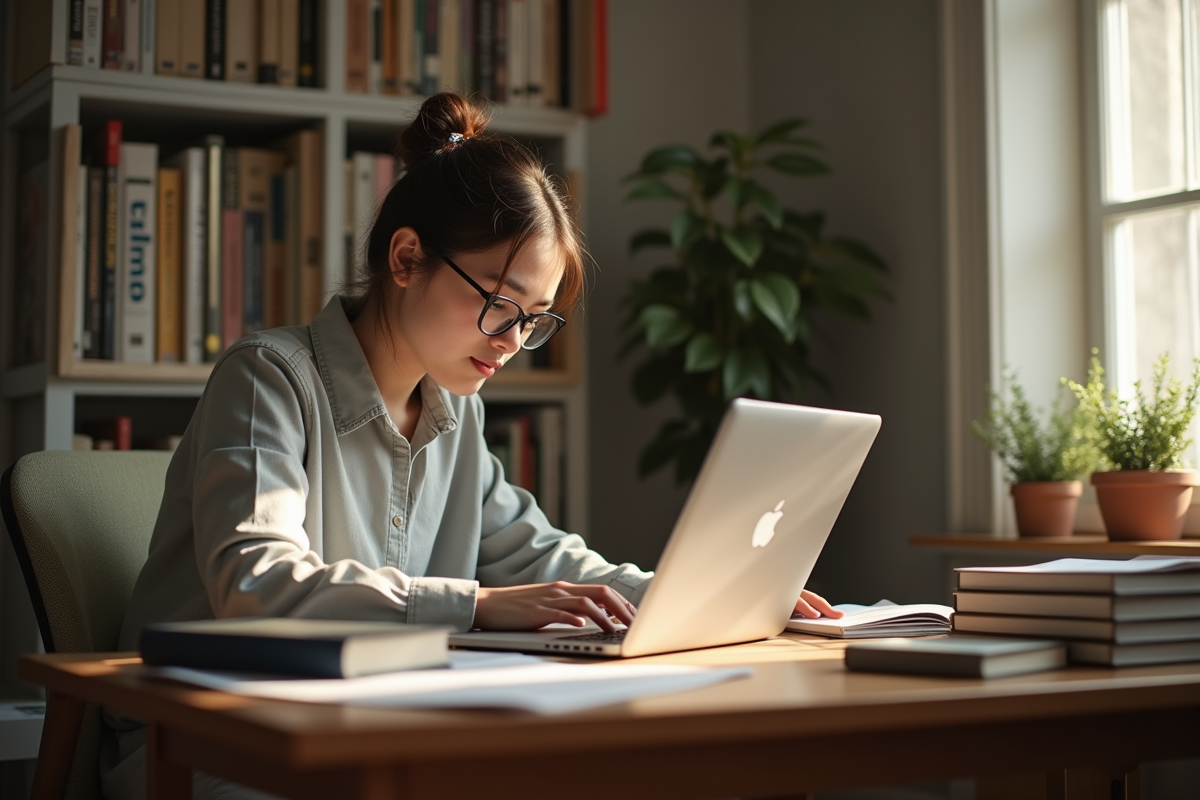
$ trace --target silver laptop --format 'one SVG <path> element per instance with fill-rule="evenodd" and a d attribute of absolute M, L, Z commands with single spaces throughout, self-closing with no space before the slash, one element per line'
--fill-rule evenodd
<path fill-rule="evenodd" d="M 615 632 L 557 627 L 521 632 L 476 631 L 450 636 L 453 646 L 604 657 L 628 657 L 761 640 L 782 632 L 881 425 L 877 416 L 737 398 L 726 413 L 631 626 Z"/>

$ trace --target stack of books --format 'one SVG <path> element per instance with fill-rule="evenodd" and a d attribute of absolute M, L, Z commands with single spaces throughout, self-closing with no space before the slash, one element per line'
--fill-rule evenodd
<path fill-rule="evenodd" d="M 959 569 L 952 629 L 957 632 L 1057 639 L 1067 641 L 1069 657 L 1073 662 L 1113 666 L 1145 665 L 1200 660 L 1200 558 L 1141 557 L 1127 561 L 1064 559 L 1023 567 L 980 567 Z"/>

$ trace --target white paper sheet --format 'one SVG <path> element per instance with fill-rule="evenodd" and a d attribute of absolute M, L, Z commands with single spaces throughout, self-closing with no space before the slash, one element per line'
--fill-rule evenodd
<path fill-rule="evenodd" d="M 567 713 L 648 696 L 685 691 L 751 675 L 752 667 L 716 668 L 661 665 L 612 665 L 555 663 L 522 654 L 451 651 L 451 669 L 405 671 L 350 679 L 286 679 L 174 667 L 155 668 L 151 675 L 233 693 L 280 700 L 405 708 L 512 708 L 544 714 Z"/>

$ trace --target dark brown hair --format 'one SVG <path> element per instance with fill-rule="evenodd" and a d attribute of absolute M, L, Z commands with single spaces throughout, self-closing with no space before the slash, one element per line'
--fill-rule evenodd
<path fill-rule="evenodd" d="M 413 227 L 421 241 L 421 257 L 412 269 L 423 274 L 442 266 L 441 256 L 482 251 L 506 242 L 510 245 L 500 280 L 504 279 L 518 250 L 529 240 L 544 237 L 557 244 L 565 259 L 565 272 L 555 297 L 555 312 L 566 317 L 579 298 L 584 278 L 584 248 L 560 180 L 547 172 L 534 153 L 511 138 L 485 134 L 489 116 L 483 105 L 447 91 L 426 99 L 413 122 L 402 132 L 396 154 L 405 169 L 381 204 L 366 244 L 365 273 L 352 283 L 361 303 L 356 312 L 373 302 L 383 325 L 388 319 L 387 293 L 391 282 L 389 251 L 393 233 L 401 227 Z"/>

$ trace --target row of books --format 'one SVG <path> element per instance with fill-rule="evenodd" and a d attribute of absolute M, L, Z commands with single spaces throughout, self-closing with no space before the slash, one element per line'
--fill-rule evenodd
<path fill-rule="evenodd" d="M 136 362 L 198 363 L 215 360 L 229 344 L 256 329 L 306 322 L 319 311 L 322 295 L 322 144 L 319 132 L 300 130 L 268 149 L 226 147 L 222 136 L 207 136 L 202 143 L 162 159 L 158 144 L 124 142 L 122 122 L 111 119 L 96 131 L 86 163 L 64 171 L 63 208 L 76 210 L 63 221 L 74 226 L 74 264 L 76 294 L 75 357 Z M 78 164 L 82 137 L 79 126 L 67 126 L 66 149 Z"/>
<path fill-rule="evenodd" d="M 133 418 L 127 415 L 119 415 L 112 417 L 104 417 L 80 423 L 80 432 L 75 433 L 72 438 L 72 450 L 109 450 L 128 451 L 135 448 Z M 182 435 L 168 435 L 147 438 L 143 437 L 136 442 L 140 449 L 175 451 L 182 439 Z"/>
<path fill-rule="evenodd" d="M 1066 641 L 1068 656 L 1072 662 L 1113 666 L 1126 666 L 1200 660 L 1200 558 L 1145 557 L 1125 561 L 1065 559 L 1024 567 L 961 568 L 957 570 L 958 580 L 952 624 L 954 632 L 1059 640 Z"/>
<path fill-rule="evenodd" d="M 495 101 L 520 106 L 562 107 L 593 115 L 607 111 L 606 0 L 346 0 L 346 91 L 386 95 L 429 95 L 446 88 L 466 93 L 477 92 Z"/>
<path fill-rule="evenodd" d="M 67 64 L 92 68 L 237 82 L 309 87 L 318 86 L 318 0 L 68 0 Z"/>
<path fill-rule="evenodd" d="M 537 498 L 539 506 L 553 525 L 560 526 L 564 524 L 564 487 L 562 479 L 564 468 L 564 419 L 562 407 L 554 404 L 534 406 L 490 406 L 485 427 L 485 437 L 489 450 L 501 462 L 507 482 L 532 492 Z"/>

